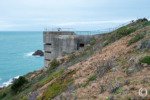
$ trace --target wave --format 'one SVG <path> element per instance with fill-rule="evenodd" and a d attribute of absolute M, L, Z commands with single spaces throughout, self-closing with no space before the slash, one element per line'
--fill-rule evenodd
<path fill-rule="evenodd" d="M 27 52 L 29 53 L 25 53 L 25 57 L 32 57 L 34 56 L 32 54 L 35 52 Z M 38 55 L 37 55 L 35 56 L 34 57 L 42 57 Z"/>
<path fill-rule="evenodd" d="M 2 83 L 2 85 L 0 85 L 0 88 L 7 87 L 13 83 L 13 81 L 19 78 L 19 76 L 15 76 L 17 77 L 12 78 L 7 81 Z"/>
<path fill-rule="evenodd" d="M 24 54 L 26 55 L 24 56 L 28 57 L 32 57 L 32 54 L 35 52 L 29 52 Z"/>

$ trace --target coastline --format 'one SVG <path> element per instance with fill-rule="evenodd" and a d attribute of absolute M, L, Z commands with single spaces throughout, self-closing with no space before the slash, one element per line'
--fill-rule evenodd
<path fill-rule="evenodd" d="M 11 78 L 7 81 L 2 83 L 0 86 L 0 88 L 8 87 L 8 86 L 12 84 L 14 80 L 18 79 L 20 76 L 16 76 L 16 77 Z"/>

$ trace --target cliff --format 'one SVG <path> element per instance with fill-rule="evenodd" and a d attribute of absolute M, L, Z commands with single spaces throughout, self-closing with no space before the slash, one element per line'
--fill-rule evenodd
<path fill-rule="evenodd" d="M 150 23 L 146 18 L 133 21 L 127 25 L 120 28 L 112 32 L 101 35 L 96 35 L 91 41 L 91 42 L 82 49 L 73 53 L 69 54 L 58 60 L 55 59 L 50 63 L 48 68 L 44 68 L 38 71 L 29 73 L 21 78 L 17 80 L 10 86 L 0 90 L 0 99 L 3 100 L 52 100 L 50 99 L 57 100 L 75 100 L 73 99 L 82 100 L 142 100 L 146 100 L 150 99 L 150 38 Z M 139 91 L 141 88 L 141 94 Z"/>

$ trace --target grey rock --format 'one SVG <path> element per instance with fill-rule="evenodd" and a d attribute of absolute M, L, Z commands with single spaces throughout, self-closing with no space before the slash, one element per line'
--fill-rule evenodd
<path fill-rule="evenodd" d="M 44 56 L 44 52 L 42 50 L 38 50 L 36 51 L 31 55 L 36 56 Z"/>

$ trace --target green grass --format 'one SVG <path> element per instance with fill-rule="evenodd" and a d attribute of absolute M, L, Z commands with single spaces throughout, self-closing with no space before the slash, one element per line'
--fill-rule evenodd
<path fill-rule="evenodd" d="M 90 45 L 92 45 L 96 44 L 96 39 L 94 38 L 92 38 L 90 42 Z"/>
<path fill-rule="evenodd" d="M 126 36 L 130 34 L 136 30 L 134 27 L 129 27 L 125 26 L 121 28 L 120 27 L 117 31 L 117 34 L 115 34 L 119 37 L 118 38 L 124 37 L 122 36 Z"/>
<path fill-rule="evenodd" d="M 67 74 L 63 73 L 60 75 L 61 76 L 54 81 L 56 82 L 54 82 L 50 85 L 49 85 L 47 89 L 43 94 L 43 96 L 38 99 L 41 100 L 41 99 L 44 100 L 49 100 L 53 99 L 53 98 L 61 93 L 66 90 L 69 85 L 73 82 L 72 75 L 74 72 L 75 71 L 72 71 L 68 73 Z"/>
<path fill-rule="evenodd" d="M 143 26 L 149 26 L 150 25 L 150 21 L 143 23 Z"/>
<path fill-rule="evenodd" d="M 97 76 L 95 75 L 93 75 L 89 77 L 88 80 L 89 82 L 92 81 L 96 80 Z"/>
<path fill-rule="evenodd" d="M 147 56 L 143 57 L 141 60 L 140 58 L 140 63 L 145 63 L 149 65 L 150 65 L 150 56 Z"/>
<path fill-rule="evenodd" d="M 124 88 L 120 87 L 115 91 L 115 94 L 118 94 L 123 93 L 123 89 Z"/>
<path fill-rule="evenodd" d="M 150 90 L 148 90 L 148 95 L 150 95 Z"/>
<path fill-rule="evenodd" d="M 38 82 L 41 86 L 49 82 L 55 78 L 60 77 L 60 74 L 61 76 L 64 71 L 64 69 L 60 69 L 62 70 L 55 71 L 51 73 L 52 74 L 44 78 L 40 81 Z"/>
<path fill-rule="evenodd" d="M 143 33 L 141 34 L 137 34 L 132 38 L 129 40 L 128 45 L 129 46 L 134 43 L 138 42 L 139 40 L 143 39 L 145 34 Z"/>
<path fill-rule="evenodd" d="M 111 43 L 115 42 L 115 41 L 120 39 L 121 38 L 130 34 L 136 31 L 136 28 L 134 27 L 124 26 L 120 28 L 110 34 L 110 36 L 108 36 L 108 37 L 103 45 L 106 46 Z"/>
<path fill-rule="evenodd" d="M 80 86 L 85 87 L 90 83 L 90 82 L 96 80 L 97 77 L 95 73 L 94 75 L 90 76 L 86 82 L 87 83 L 85 83 Z"/>
<path fill-rule="evenodd" d="M 60 64 L 59 61 L 58 61 L 55 59 L 54 59 L 50 62 L 49 66 L 51 70 L 53 70 L 57 68 Z"/>
<path fill-rule="evenodd" d="M 109 36 L 107 36 L 106 40 L 103 45 L 104 46 L 106 46 L 118 40 L 123 37 L 128 35 L 136 31 L 137 30 L 141 29 L 146 26 L 149 26 L 150 24 L 150 22 L 146 20 L 140 19 L 136 21 L 134 21 L 134 22 L 120 28 L 110 33 L 109 32 Z"/>

